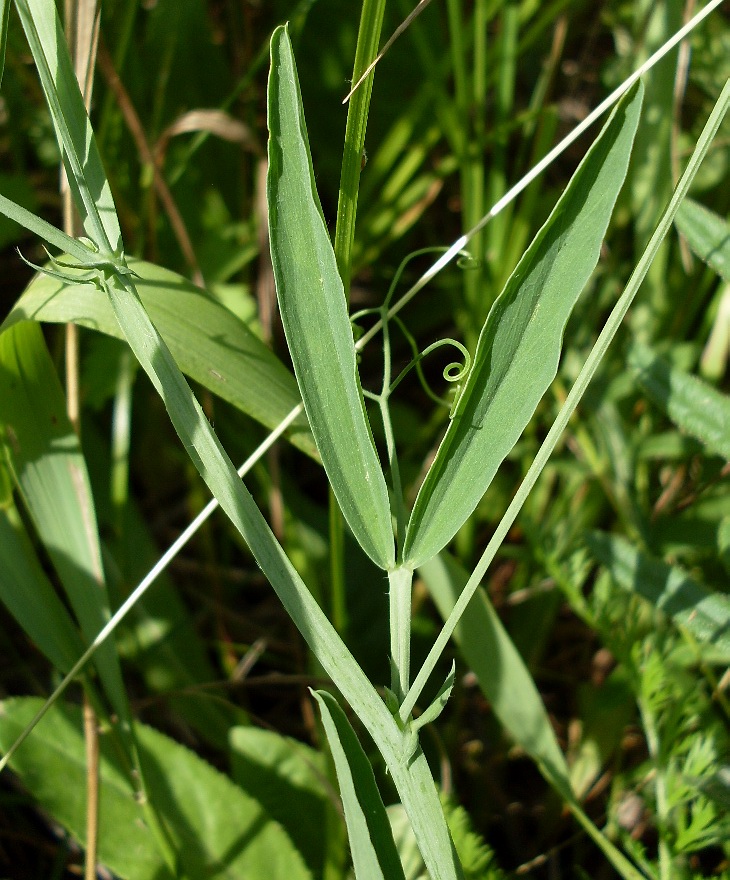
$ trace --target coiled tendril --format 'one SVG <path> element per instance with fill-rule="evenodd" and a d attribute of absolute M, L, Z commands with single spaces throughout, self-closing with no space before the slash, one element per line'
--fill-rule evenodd
<path fill-rule="evenodd" d="M 419 352 L 415 339 L 398 316 L 389 317 L 390 304 L 403 272 L 410 261 L 423 254 L 445 252 L 447 248 L 437 247 L 430 247 L 417 250 L 406 256 L 400 264 L 393 278 L 383 304 L 379 307 L 360 310 L 352 315 L 353 330 L 356 339 L 362 332 L 355 322 L 359 319 L 368 315 L 378 315 L 382 321 L 386 335 L 389 321 L 395 322 L 411 348 L 413 355 L 412 360 L 388 386 L 386 390 L 386 399 L 391 394 L 411 370 L 415 367 L 420 383 L 428 397 L 439 405 L 449 408 L 449 418 L 452 418 L 471 367 L 471 356 L 463 344 L 452 338 L 438 340 Z M 450 400 L 440 396 L 431 388 L 422 370 L 421 361 L 432 352 L 446 345 L 450 345 L 456 348 L 463 358 L 463 363 L 453 362 L 447 364 L 442 373 L 444 380 L 454 384 L 453 394 Z M 457 266 L 464 270 L 477 268 L 482 264 L 467 251 L 461 251 Z M 379 397 L 364 390 L 365 396 L 375 398 Z"/>

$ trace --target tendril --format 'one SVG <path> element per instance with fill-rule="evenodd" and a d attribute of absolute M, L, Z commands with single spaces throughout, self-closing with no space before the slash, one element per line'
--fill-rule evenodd
<path fill-rule="evenodd" d="M 419 249 L 407 255 L 400 264 L 394 276 L 383 304 L 383 308 L 388 308 L 396 288 L 407 265 L 414 259 L 425 254 L 440 253 L 444 253 L 449 249 L 445 247 L 439 246 Z M 470 252 L 464 250 L 459 251 L 460 258 L 456 264 L 459 268 L 466 269 L 476 268 L 481 265 L 481 261 L 473 257 Z"/>
<path fill-rule="evenodd" d="M 390 385 L 389 392 L 390 395 L 411 370 L 415 367 L 420 383 L 425 393 L 436 403 L 449 409 L 451 419 L 455 407 L 461 395 L 462 386 L 471 368 L 471 356 L 463 344 L 452 338 L 441 339 L 427 346 L 423 351 L 419 352 L 413 336 L 409 333 L 398 317 L 394 318 L 409 343 L 414 354 L 413 358 Z M 434 392 L 430 386 L 422 370 L 421 361 L 429 354 L 437 349 L 447 345 L 455 347 L 463 358 L 463 363 L 451 362 L 443 369 L 442 376 L 448 383 L 455 383 L 453 400 L 445 399 Z"/>

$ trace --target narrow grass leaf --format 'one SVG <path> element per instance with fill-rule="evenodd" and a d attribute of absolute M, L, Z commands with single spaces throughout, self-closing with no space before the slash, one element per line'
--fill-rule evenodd
<path fill-rule="evenodd" d="M 726 281 L 730 283 L 730 224 L 724 219 L 700 204 L 690 199 L 684 199 L 678 211 L 674 222 L 696 255 Z"/>
<path fill-rule="evenodd" d="M 51 585 L 41 566 L 16 510 L 9 508 L 0 510 L 0 599 L 33 642 L 62 673 L 69 670 L 83 649 L 83 644 L 67 610 Z"/>
<path fill-rule="evenodd" d="M 130 259 L 129 266 L 137 274 L 136 287 L 143 304 L 165 340 L 181 370 L 188 376 L 268 428 L 275 428 L 301 400 L 294 377 L 274 354 L 232 313 L 178 274 L 150 263 Z M 75 284 L 40 275 L 34 279 L 8 315 L 0 330 L 23 320 L 60 323 L 73 322 L 118 338 L 124 338 L 109 301 L 94 284 Z M 318 456 L 306 419 L 302 416 L 285 435 L 293 444 L 312 457 Z"/>
<path fill-rule="evenodd" d="M 536 406 L 556 374 L 566 322 L 599 257 L 601 244 L 617 197 L 626 173 L 641 106 L 642 88 L 639 83 L 627 93 L 588 152 L 556 206 L 516 268 L 490 312 L 479 339 L 474 362 L 452 420 L 416 500 L 407 532 L 403 554 L 405 564 L 417 567 L 440 552 L 474 510 L 504 458 L 509 453 L 532 416 Z"/>
<path fill-rule="evenodd" d="M 642 597 L 674 620 L 676 625 L 686 628 L 700 643 L 711 645 L 723 653 L 730 663 L 730 596 L 709 590 L 694 580 L 681 569 L 654 558 L 638 550 L 623 538 L 600 532 L 592 532 L 586 538 L 587 545 L 596 559 L 605 566 L 616 583 L 624 589 Z"/>
<path fill-rule="evenodd" d="M 23 322 L 0 334 L 0 424 L 5 451 L 16 485 L 41 540 L 59 576 L 86 639 L 90 642 L 107 621 L 109 611 L 95 511 L 85 462 L 77 436 L 66 414 L 65 398 L 38 324 Z M 114 643 L 110 642 L 103 646 L 96 658 L 96 664 L 115 711 L 126 719 L 129 713 Z"/>
<path fill-rule="evenodd" d="M 537 763 L 547 780 L 568 802 L 573 800 L 568 768 L 550 723 L 543 701 L 525 664 L 498 617 L 484 590 L 479 588 L 466 609 L 455 631 L 454 636 L 469 667 L 476 674 L 480 687 L 492 706 L 496 715 L 509 734 Z M 418 569 L 442 617 L 446 620 L 468 580 L 468 572 L 449 554 L 443 552 Z"/>
<path fill-rule="evenodd" d="M 386 810 L 376 783 L 372 767 L 346 716 L 333 696 L 324 691 L 312 692 L 319 706 L 336 769 L 343 804 L 355 874 L 358 880 L 404 880 L 403 870 L 394 841 Z"/>
<path fill-rule="evenodd" d="M 710 452 L 730 460 L 730 398 L 700 379 L 674 366 L 658 355 L 647 345 L 635 341 L 629 350 L 628 364 L 635 371 L 639 383 L 649 397 L 677 426 L 702 442 Z"/>
<path fill-rule="evenodd" d="M 116 254 L 121 253 L 121 234 L 114 203 L 69 55 L 63 29 L 53 0 L 16 0 L 16 5 L 37 69 L 61 151 L 70 187 L 86 233 L 102 252 Z"/>
<path fill-rule="evenodd" d="M 271 43 L 271 69 L 268 94 L 269 150 L 268 194 L 271 253 L 281 316 L 307 415 L 330 483 L 347 522 L 366 553 L 383 569 L 394 565 L 394 540 L 387 488 L 366 416 L 357 371 L 355 346 L 342 283 L 317 194 L 295 63 L 287 30 L 283 26 L 275 31 Z"/>
<path fill-rule="evenodd" d="M 309 880 L 312 876 L 284 831 L 253 798 L 188 749 L 150 727 L 139 724 L 134 726 L 149 793 L 158 810 L 185 877 L 218 880 L 240 880 L 247 877 L 274 880 Z M 11 761 L 13 770 L 45 810 L 83 845 L 86 831 L 85 781 L 86 765 L 80 708 L 59 704 L 51 710 L 50 723 L 38 729 Z M 119 877 L 134 880 L 172 880 L 136 800 L 126 768 L 121 766 L 110 735 L 100 736 L 100 770 L 99 861 Z M 0 747 L 5 751 L 38 710 L 42 701 L 34 698 L 9 699 L 0 704 Z"/>

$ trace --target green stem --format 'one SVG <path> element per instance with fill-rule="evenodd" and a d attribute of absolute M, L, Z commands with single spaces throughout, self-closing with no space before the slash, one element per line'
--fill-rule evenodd
<path fill-rule="evenodd" d="M 338 267 L 349 302 L 351 265 L 351 255 L 354 238 L 359 186 L 369 107 L 373 82 L 372 72 L 351 97 L 348 109 L 338 203 L 334 248 Z M 377 53 L 379 44 L 385 5 L 385 0 L 364 0 L 361 14 L 353 73 L 353 83 L 357 81 Z"/>
<path fill-rule="evenodd" d="M 640 699 L 638 703 L 646 738 L 647 746 L 651 760 L 654 765 L 655 781 L 656 809 L 659 841 L 658 848 L 659 876 L 661 880 L 669 880 L 672 876 L 672 858 L 666 837 L 666 825 L 669 812 L 665 768 L 655 715 L 650 706 L 648 700 Z"/>
<path fill-rule="evenodd" d="M 346 297 L 349 303 L 352 245 L 353 247 L 362 158 L 373 79 L 372 73 L 354 94 L 349 102 L 341 173 L 334 246 L 335 255 Z M 329 508 L 330 566 L 333 618 L 338 632 L 343 635 L 346 617 L 344 558 L 344 524 L 342 515 L 334 495 L 330 489 Z M 356 82 L 377 53 L 385 5 L 385 0 L 364 0 L 361 14 L 352 80 Z"/>
<path fill-rule="evenodd" d="M 410 685 L 411 602 L 413 571 L 405 566 L 400 566 L 388 572 L 389 584 L 390 633 L 391 645 L 392 675 L 391 688 L 396 694 L 399 701 L 403 699 Z"/>

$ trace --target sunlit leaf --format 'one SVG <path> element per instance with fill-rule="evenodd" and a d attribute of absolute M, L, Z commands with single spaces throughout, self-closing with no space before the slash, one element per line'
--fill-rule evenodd
<path fill-rule="evenodd" d="M 297 379 L 320 455 L 337 500 L 349 525 L 365 552 L 384 569 L 394 564 L 394 543 L 387 487 L 370 432 L 357 373 L 354 341 L 343 286 L 317 194 L 295 63 L 287 31 L 284 27 L 275 30 L 271 44 L 272 61 L 268 95 L 269 149 L 268 195 L 271 253 L 281 315 Z"/>
<path fill-rule="evenodd" d="M 482 330 L 470 373 L 451 422 L 418 495 L 408 527 L 403 554 L 404 562 L 415 567 L 430 559 L 446 545 L 475 509 L 502 461 L 511 450 L 535 411 L 537 404 L 556 375 L 566 322 L 597 262 L 603 237 L 626 173 L 640 111 L 643 90 L 639 83 L 627 93 L 590 149 L 548 219 L 524 255 L 492 309 Z"/>

